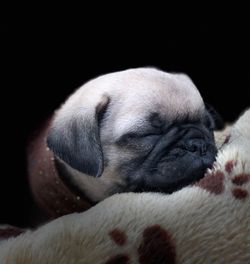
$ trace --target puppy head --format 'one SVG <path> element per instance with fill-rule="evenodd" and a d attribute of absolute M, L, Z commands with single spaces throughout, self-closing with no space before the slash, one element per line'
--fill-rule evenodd
<path fill-rule="evenodd" d="M 84 85 L 73 94 L 59 110 L 55 116 L 48 138 L 48 145 L 67 168 L 66 178 L 75 186 L 94 200 L 100 200 L 116 192 L 133 191 L 154 191 L 171 192 L 180 188 L 203 176 L 204 170 L 213 163 L 216 154 L 216 150 L 213 137 L 213 120 L 208 112 L 198 91 L 190 79 L 185 74 L 172 74 L 149 68 L 139 68 L 105 75 L 91 81 Z"/>

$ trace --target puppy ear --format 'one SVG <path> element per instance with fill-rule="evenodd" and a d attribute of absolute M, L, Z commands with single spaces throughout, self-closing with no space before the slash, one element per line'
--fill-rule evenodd
<path fill-rule="evenodd" d="M 55 118 L 47 138 L 47 145 L 54 153 L 57 156 L 73 168 L 86 174 L 97 177 L 100 177 L 103 171 L 103 157 L 100 139 L 98 122 L 100 121 L 100 116 L 103 116 L 103 112 L 106 110 L 109 103 L 109 97 L 104 96 L 94 105 L 89 105 L 68 110 L 62 109 L 58 111 L 58 114 Z"/>
<path fill-rule="evenodd" d="M 205 103 L 205 105 L 207 112 L 212 120 L 213 120 L 214 126 L 214 130 L 219 130 L 223 129 L 225 125 L 223 120 L 219 113 L 216 111 L 214 107 L 207 103 Z"/>

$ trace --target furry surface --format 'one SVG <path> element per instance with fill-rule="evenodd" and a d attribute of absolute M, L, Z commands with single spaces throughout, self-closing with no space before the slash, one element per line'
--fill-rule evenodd
<path fill-rule="evenodd" d="M 170 195 L 155 193 L 143 193 L 139 194 L 131 193 L 114 195 L 86 211 L 82 213 L 76 213 L 60 217 L 32 231 L 27 231 L 14 238 L 5 239 L 0 242 L 0 263 L 26 263 L 55 263 L 59 264 L 84 263 L 108 264 L 121 263 L 139 263 L 143 264 L 156 263 L 250 263 L 250 109 L 240 118 L 232 128 L 221 134 L 216 135 L 219 139 L 220 150 L 213 168 L 198 182 Z"/>

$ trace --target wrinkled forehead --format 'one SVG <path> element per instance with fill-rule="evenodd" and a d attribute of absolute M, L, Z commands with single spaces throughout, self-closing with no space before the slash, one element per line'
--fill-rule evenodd
<path fill-rule="evenodd" d="M 183 112 L 177 112 L 173 114 L 168 113 L 160 110 L 160 108 L 157 109 L 145 108 L 145 111 L 141 112 L 136 112 L 136 110 L 132 113 L 127 113 L 123 115 L 119 115 L 119 118 L 115 120 L 114 127 L 115 137 L 119 137 L 127 133 L 142 132 L 149 132 L 147 133 L 153 132 L 155 128 L 159 128 L 164 127 L 171 124 L 171 125 L 175 122 L 181 123 L 183 121 L 192 123 L 201 120 L 205 113 L 204 107 L 201 108 L 194 112 L 189 111 Z"/>
<path fill-rule="evenodd" d="M 126 96 L 121 96 L 119 100 L 119 106 L 116 110 L 118 115 L 115 119 L 115 130 L 117 135 L 121 135 L 125 133 L 136 131 L 143 129 L 143 130 L 150 126 L 153 119 L 162 122 L 169 122 L 185 120 L 195 121 L 200 119 L 204 114 L 205 109 L 203 101 L 199 92 L 192 82 L 187 76 L 183 80 L 182 78 L 172 79 L 168 79 L 149 81 L 141 81 L 138 83 L 131 82 L 127 87 Z M 137 87 L 133 87 L 134 84 Z"/>

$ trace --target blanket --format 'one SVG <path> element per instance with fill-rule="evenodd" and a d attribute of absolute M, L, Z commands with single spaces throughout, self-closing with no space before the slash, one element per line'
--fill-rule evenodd
<path fill-rule="evenodd" d="M 233 126 L 221 132 L 215 134 L 219 150 L 216 161 L 212 169 L 208 170 L 201 180 L 170 195 L 158 193 L 127 193 L 114 195 L 94 206 L 84 212 L 65 215 L 57 218 L 33 230 L 17 230 L 12 227 L 5 227 L 0 229 L 0 236 L 4 237 L 0 242 L 0 263 L 6 264 L 21 263 L 51 263 L 62 264 L 81 263 L 112 264 L 139 263 L 143 264 L 160 263 L 250 263 L 250 110 L 247 110 Z M 9 234 L 13 234 L 12 238 L 6 238 Z"/>

